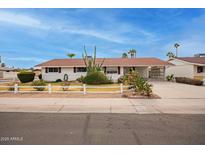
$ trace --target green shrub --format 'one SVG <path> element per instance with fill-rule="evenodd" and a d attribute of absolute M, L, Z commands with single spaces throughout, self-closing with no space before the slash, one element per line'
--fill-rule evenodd
<path fill-rule="evenodd" d="M 30 72 L 22 71 L 18 73 L 17 76 L 18 78 L 21 82 L 22 83 L 32 82 L 34 80 L 35 74 L 34 72 Z"/>
<path fill-rule="evenodd" d="M 175 77 L 176 82 L 178 83 L 182 83 L 194 85 L 200 86 L 203 85 L 203 81 L 197 79 L 193 79 L 184 77 Z"/>
<path fill-rule="evenodd" d="M 137 77 L 135 81 L 134 87 L 135 85 L 135 90 L 141 94 L 147 96 L 151 96 L 152 94 L 152 85 L 147 82 L 143 77 Z"/>
<path fill-rule="evenodd" d="M 136 77 L 136 78 L 134 82 L 134 86 L 136 87 L 136 91 L 140 92 L 141 93 L 142 93 L 144 89 L 144 85 L 146 82 L 146 80 L 142 77 L 138 77 L 140 76 Z"/>
<path fill-rule="evenodd" d="M 34 81 L 32 84 L 32 86 L 46 86 L 46 82 L 43 80 L 37 80 L 39 81 Z M 42 91 L 46 88 L 44 87 L 34 87 L 34 89 L 36 89 L 38 91 Z"/>
<path fill-rule="evenodd" d="M 87 74 L 84 79 L 84 83 L 89 84 L 106 84 L 113 83 L 112 80 L 108 79 L 106 75 L 102 72 L 96 71 L 97 72 L 93 72 L 87 73 Z"/>
<path fill-rule="evenodd" d="M 133 85 L 135 89 L 136 92 L 138 92 L 143 95 L 147 96 L 151 96 L 152 94 L 152 85 L 147 82 L 143 77 L 140 77 L 138 73 L 134 71 L 131 71 L 131 72 L 123 77 L 123 82 L 126 84 Z"/>
<path fill-rule="evenodd" d="M 86 77 L 82 76 L 76 79 L 78 82 L 84 83 L 84 78 Z"/>
<path fill-rule="evenodd" d="M 152 92 L 152 85 L 147 82 L 145 82 L 145 84 L 143 86 L 143 94 L 146 96 L 151 96 Z"/>
<path fill-rule="evenodd" d="M 167 81 L 174 81 L 174 75 L 172 74 L 167 76 L 166 77 Z"/>
<path fill-rule="evenodd" d="M 62 82 L 62 80 L 61 79 L 57 79 L 56 82 Z"/>
<path fill-rule="evenodd" d="M 40 81 L 42 78 L 42 74 L 39 74 L 38 77 Z"/>
<path fill-rule="evenodd" d="M 118 83 L 123 83 L 124 81 L 124 76 L 120 76 L 118 79 Z"/>
<path fill-rule="evenodd" d="M 139 77 L 139 74 L 138 73 L 134 71 L 130 71 L 130 73 L 126 74 L 123 78 L 123 80 L 124 84 L 133 85 L 135 84 L 135 80 Z"/>

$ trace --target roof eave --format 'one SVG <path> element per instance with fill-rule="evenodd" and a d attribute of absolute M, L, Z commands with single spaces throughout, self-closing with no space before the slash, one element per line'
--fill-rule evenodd
<path fill-rule="evenodd" d="M 169 60 L 176 60 L 184 62 L 190 64 L 194 65 L 205 66 L 205 64 L 198 63 L 194 63 L 184 60 L 176 58 L 173 58 Z"/>

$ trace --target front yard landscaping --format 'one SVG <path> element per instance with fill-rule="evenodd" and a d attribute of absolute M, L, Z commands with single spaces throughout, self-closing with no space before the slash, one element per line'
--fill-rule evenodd
<path fill-rule="evenodd" d="M 69 81 L 68 75 L 64 74 L 63 82 L 60 78 L 55 80 L 57 82 L 48 82 L 43 80 L 43 76 L 41 75 L 38 76 L 38 80 L 34 80 L 35 76 L 35 73 L 31 71 L 22 71 L 17 74 L 19 80 L 18 84 L 17 82 L 6 84 L 5 83 L 5 87 L 0 86 L 0 92 L 6 91 L 13 92 L 16 94 L 20 92 L 46 92 L 50 94 L 58 92 L 59 93 L 79 93 L 83 94 L 92 93 L 116 93 L 120 94 L 124 97 L 130 97 L 137 98 L 141 96 L 144 98 L 156 98 L 152 91 L 152 85 L 145 79 L 138 74 L 135 70 L 131 70 L 126 74 L 122 76 L 118 79 L 118 83 L 114 83 L 112 79 L 107 77 L 102 67 L 105 59 L 102 59 L 101 63 L 99 64 L 96 63 L 96 48 L 95 48 L 93 57 L 88 56 L 85 47 L 84 49 L 83 58 L 86 68 L 86 75 L 79 78 L 74 81 Z"/>

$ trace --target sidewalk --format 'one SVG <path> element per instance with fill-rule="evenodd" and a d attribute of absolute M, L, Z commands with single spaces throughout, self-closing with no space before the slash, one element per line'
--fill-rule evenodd
<path fill-rule="evenodd" d="M 0 98 L 0 112 L 28 112 L 51 113 L 121 113 L 144 114 L 205 114 L 205 99 L 146 99 L 134 99 L 112 98 L 62 98 L 64 99 L 58 98 Z"/>

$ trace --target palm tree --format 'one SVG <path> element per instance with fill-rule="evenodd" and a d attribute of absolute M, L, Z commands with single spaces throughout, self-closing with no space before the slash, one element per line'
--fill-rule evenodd
<path fill-rule="evenodd" d="M 168 52 L 166 56 L 168 56 L 170 58 L 175 58 L 176 57 L 173 52 Z"/>
<path fill-rule="evenodd" d="M 131 58 L 136 58 L 136 52 L 138 52 L 134 49 L 130 49 L 132 50 L 129 50 L 128 54 L 130 54 Z"/>
<path fill-rule="evenodd" d="M 6 66 L 5 63 L 1 63 L 1 67 L 5 67 Z"/>
<path fill-rule="evenodd" d="M 72 59 L 72 58 L 76 56 L 76 54 L 72 53 L 68 53 L 67 56 Z"/>
<path fill-rule="evenodd" d="M 128 58 L 128 57 L 127 53 L 123 53 L 122 56 L 122 58 Z"/>
<path fill-rule="evenodd" d="M 174 46 L 176 49 L 176 57 L 178 57 L 178 47 L 181 46 L 177 43 L 175 43 Z"/>

